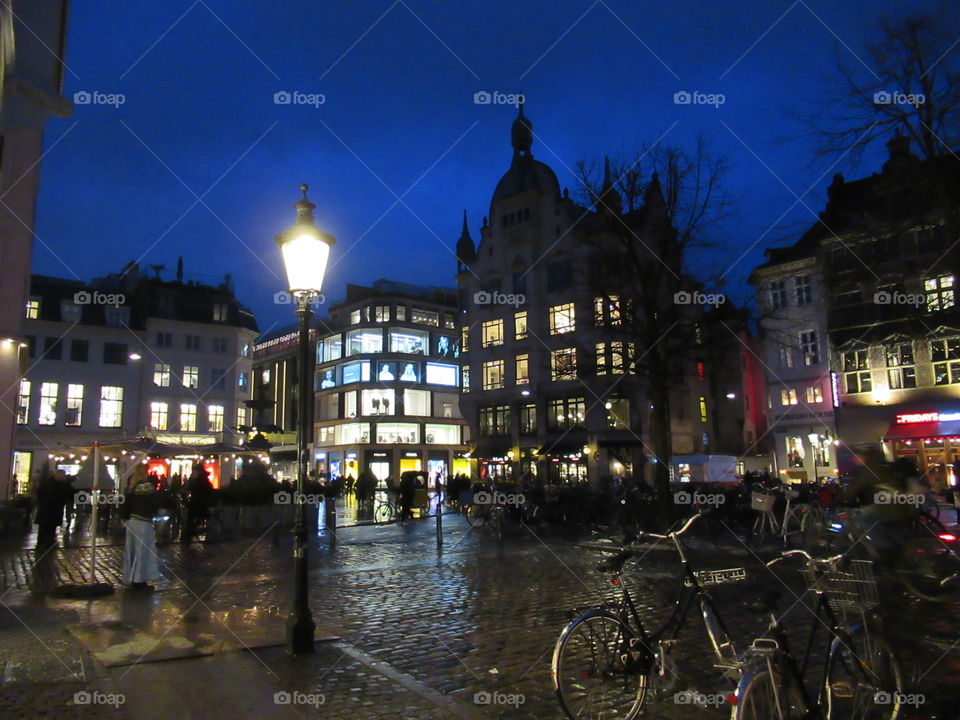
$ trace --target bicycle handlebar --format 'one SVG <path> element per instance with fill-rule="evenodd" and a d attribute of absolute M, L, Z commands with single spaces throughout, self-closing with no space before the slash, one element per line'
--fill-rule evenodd
<path fill-rule="evenodd" d="M 832 556 L 828 558 L 815 558 L 806 551 L 801 549 L 785 551 L 778 557 L 766 563 L 766 567 L 771 567 L 781 561 L 793 556 L 799 555 L 805 558 L 811 565 L 818 566 L 825 568 L 833 568 L 843 559 L 848 556 L 849 551 Z"/>

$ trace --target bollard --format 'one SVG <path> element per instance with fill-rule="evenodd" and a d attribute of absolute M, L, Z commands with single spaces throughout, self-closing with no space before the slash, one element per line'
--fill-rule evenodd
<path fill-rule="evenodd" d="M 442 533 L 442 496 L 438 491 L 437 495 L 436 514 L 436 523 L 437 545 L 438 551 L 441 550 L 443 542 Z"/>
<path fill-rule="evenodd" d="M 335 498 L 327 497 L 325 501 L 326 509 L 326 523 L 329 536 L 329 546 L 331 549 L 336 547 L 336 529 L 337 515 L 336 513 Z"/>

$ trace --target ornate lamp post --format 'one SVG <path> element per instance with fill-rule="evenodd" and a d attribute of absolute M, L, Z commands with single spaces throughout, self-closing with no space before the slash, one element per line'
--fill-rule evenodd
<path fill-rule="evenodd" d="M 299 385 L 298 472 L 296 487 L 294 537 L 294 605 L 286 624 L 286 642 L 288 651 L 294 655 L 313 651 L 315 625 L 309 607 L 307 581 L 307 506 L 304 494 L 309 465 L 308 444 L 311 430 L 308 423 L 312 391 L 311 375 L 315 366 L 309 348 L 309 322 L 313 314 L 311 303 L 319 295 L 331 249 L 335 242 L 333 237 L 321 231 L 315 226 L 312 211 L 316 206 L 307 199 L 308 186 L 304 184 L 300 186 L 304 197 L 294 205 L 297 211 L 297 222 L 288 230 L 276 236 L 276 242 L 280 248 L 287 277 L 289 291 L 296 300 L 296 314 L 299 320 Z"/>

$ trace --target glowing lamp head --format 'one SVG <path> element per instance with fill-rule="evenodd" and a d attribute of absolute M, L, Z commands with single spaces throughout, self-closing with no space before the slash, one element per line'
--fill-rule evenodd
<path fill-rule="evenodd" d="M 287 277 L 289 292 L 295 296 L 314 296 L 320 293 L 331 249 L 336 240 L 332 236 L 319 230 L 314 224 L 312 210 L 316 206 L 307 199 L 307 184 L 301 186 L 303 198 L 293 206 L 297 209 L 297 222 L 288 230 L 278 235 L 276 241 L 280 248 Z"/>

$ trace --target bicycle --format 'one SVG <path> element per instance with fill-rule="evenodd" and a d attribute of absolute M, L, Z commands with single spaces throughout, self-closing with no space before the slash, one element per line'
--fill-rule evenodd
<path fill-rule="evenodd" d="M 503 537 L 503 522 L 504 506 L 501 502 L 481 503 L 472 502 L 467 508 L 466 516 L 471 528 L 469 532 L 480 529 L 487 525 L 499 542 Z"/>
<path fill-rule="evenodd" d="M 669 692 L 677 676 L 676 665 L 669 656 L 696 600 L 716 659 L 715 667 L 730 680 L 739 677 L 740 665 L 728 631 L 707 590 L 708 586 L 743 581 L 747 571 L 743 568 L 696 572 L 689 564 L 681 538 L 705 514 L 699 514 L 689 518 L 680 530 L 665 534 L 646 533 L 638 539 L 670 540 L 679 554 L 683 579 L 672 613 L 659 628 L 649 633 L 640 617 L 622 575 L 623 566 L 636 553 L 628 547 L 597 565 L 599 571 L 612 573 L 612 583 L 620 589 L 620 600 L 612 607 L 606 604 L 589 609 L 573 620 L 565 627 L 555 645 L 551 667 L 554 690 L 565 713 L 572 720 L 633 720 L 640 712 L 648 696 Z"/>
<path fill-rule="evenodd" d="M 378 494 L 373 515 L 374 522 L 377 524 L 384 524 L 392 522 L 398 519 L 400 512 L 397 497 L 389 491 L 383 494 Z"/>
<path fill-rule="evenodd" d="M 777 593 L 764 598 L 761 609 L 770 614 L 770 624 L 766 634 L 752 643 L 743 660 L 745 667 L 736 694 L 734 720 L 895 720 L 900 717 L 903 681 L 900 663 L 891 645 L 874 626 L 879 623 L 874 611 L 879 604 L 876 582 L 870 561 L 852 560 L 844 553 L 819 561 L 803 550 L 789 550 L 767 563 L 768 568 L 791 556 L 801 556 L 807 561 L 803 573 L 809 587 L 816 595 L 814 618 L 802 663 L 798 663 L 776 611 Z M 818 625 L 825 626 L 831 638 L 822 679 L 816 699 L 811 698 L 804 683 Z"/>

